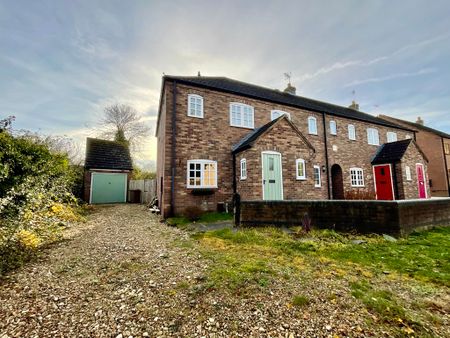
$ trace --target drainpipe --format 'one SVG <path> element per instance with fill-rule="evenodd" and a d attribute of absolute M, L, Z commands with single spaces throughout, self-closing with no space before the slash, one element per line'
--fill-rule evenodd
<path fill-rule="evenodd" d="M 392 162 L 393 179 L 394 195 L 395 200 L 399 200 L 398 182 L 397 173 L 397 164 L 400 165 L 401 165 L 401 162 Z"/>
<path fill-rule="evenodd" d="M 325 159 L 326 165 L 327 185 L 327 190 L 328 200 L 332 199 L 331 198 L 330 185 L 329 165 L 328 153 L 327 134 L 326 130 L 325 113 L 322 113 L 323 127 L 324 134 L 325 150 Z"/>
<path fill-rule="evenodd" d="M 175 186 L 176 164 L 176 109 L 176 81 L 173 81 L 173 85 L 172 106 L 172 135 L 171 142 L 172 140 L 171 165 L 171 206 L 170 211 L 172 217 L 174 214 L 175 192 Z"/>
<path fill-rule="evenodd" d="M 234 222 L 235 226 L 239 226 L 240 224 L 240 197 L 238 193 L 237 194 L 237 189 L 236 168 L 236 155 L 233 151 L 232 156 L 232 163 L 233 167 L 232 171 L 233 175 L 233 200 L 234 218 Z"/>
<path fill-rule="evenodd" d="M 447 158 L 446 160 L 447 155 L 445 153 L 444 139 L 441 136 L 442 149 L 444 156 L 444 161 L 446 176 L 447 179 L 448 193 L 450 197 L 450 188 L 449 173 L 447 163 Z"/>

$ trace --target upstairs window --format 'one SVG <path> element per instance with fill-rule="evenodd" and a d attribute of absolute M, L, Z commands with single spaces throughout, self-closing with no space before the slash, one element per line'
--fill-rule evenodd
<path fill-rule="evenodd" d="M 405 137 L 405 139 L 412 139 L 412 136 L 410 134 L 406 134 Z"/>
<path fill-rule="evenodd" d="M 314 167 L 314 186 L 317 187 L 321 187 L 321 177 L 320 166 L 316 165 Z"/>
<path fill-rule="evenodd" d="M 310 116 L 309 118 L 308 116 L 308 128 L 309 134 L 317 135 L 317 121 L 315 117 Z"/>
<path fill-rule="evenodd" d="M 291 118 L 290 113 L 279 110 L 272 110 L 271 113 L 271 120 L 274 120 L 283 115 L 286 115 L 290 121 Z"/>
<path fill-rule="evenodd" d="M 187 163 L 187 188 L 217 188 L 217 162 L 209 160 L 200 160 L 189 160 Z"/>
<path fill-rule="evenodd" d="M 305 160 L 303 159 L 297 159 L 296 162 L 296 179 L 299 180 L 304 180 L 306 179 L 306 175 Z"/>
<path fill-rule="evenodd" d="M 329 122 L 330 132 L 331 135 L 337 135 L 337 127 L 336 122 L 332 120 L 332 121 Z"/>
<path fill-rule="evenodd" d="M 450 144 L 448 143 L 444 143 L 444 150 L 445 154 L 448 154 L 446 155 L 450 154 Z"/>
<path fill-rule="evenodd" d="M 411 174 L 411 170 L 409 166 L 405 166 L 405 170 L 406 178 L 407 181 L 411 181 L 412 179 Z"/>
<path fill-rule="evenodd" d="M 348 127 L 348 138 L 351 140 L 356 140 L 356 135 L 355 126 L 351 124 L 349 124 Z"/>
<path fill-rule="evenodd" d="M 237 127 L 249 128 L 254 129 L 254 111 L 253 107 L 245 104 L 237 103 L 230 103 L 230 125 Z"/>
<path fill-rule="evenodd" d="M 187 111 L 188 116 L 192 117 L 203 118 L 203 97 L 200 96 L 195 94 L 189 94 L 188 97 L 188 113 Z"/>
<path fill-rule="evenodd" d="M 397 140 L 397 133 L 393 132 L 387 132 L 387 141 L 388 143 L 392 142 L 396 142 Z"/>
<path fill-rule="evenodd" d="M 240 164 L 240 179 L 243 180 L 247 178 L 247 172 L 246 159 L 241 159 Z"/>
<path fill-rule="evenodd" d="M 373 145 L 379 145 L 379 137 L 378 130 L 374 128 L 368 128 L 367 130 L 367 134 L 368 144 Z"/>
<path fill-rule="evenodd" d="M 359 168 L 350 168 L 350 172 L 351 184 L 352 187 L 364 187 L 364 182 L 363 169 Z"/>

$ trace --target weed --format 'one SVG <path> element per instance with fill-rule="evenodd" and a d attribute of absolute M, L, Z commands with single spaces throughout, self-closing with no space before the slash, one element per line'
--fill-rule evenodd
<path fill-rule="evenodd" d="M 292 303 L 294 306 L 299 307 L 303 307 L 309 304 L 310 302 L 309 298 L 303 295 L 295 295 L 293 298 Z"/>

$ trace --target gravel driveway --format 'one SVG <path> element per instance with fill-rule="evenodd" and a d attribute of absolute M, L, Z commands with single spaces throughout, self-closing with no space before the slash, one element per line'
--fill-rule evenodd
<path fill-rule="evenodd" d="M 168 336 L 193 337 L 262 337 L 299 337 L 390 336 L 383 328 L 367 327 L 367 320 L 370 316 L 364 307 L 350 296 L 348 288 L 335 278 L 305 282 L 294 279 L 278 281 L 265 289 L 225 290 L 211 290 L 207 289 L 207 268 L 211 261 L 202 257 L 196 243 L 185 232 L 165 225 L 139 205 L 98 206 L 87 222 L 65 231 L 66 240 L 47 249 L 39 260 L 13 273 L 0 284 L 0 337 L 164 337 Z M 306 292 L 314 302 L 306 308 L 298 309 L 288 304 L 296 292 Z M 328 299 L 331 291 L 336 299 Z"/>

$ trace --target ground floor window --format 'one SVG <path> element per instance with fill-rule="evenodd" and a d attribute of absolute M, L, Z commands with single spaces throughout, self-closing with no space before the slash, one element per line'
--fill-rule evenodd
<path fill-rule="evenodd" d="M 217 162 L 209 160 L 189 160 L 187 166 L 187 188 L 213 188 L 217 187 Z"/>
<path fill-rule="evenodd" d="M 411 181 L 412 179 L 411 174 L 411 170 L 409 166 L 406 166 L 405 169 L 406 179 L 407 181 Z"/>
<path fill-rule="evenodd" d="M 246 159 L 241 159 L 240 163 L 240 167 L 241 171 L 240 176 L 241 180 L 243 180 L 247 178 L 247 172 Z"/>
<path fill-rule="evenodd" d="M 297 159 L 296 162 L 296 179 L 298 180 L 302 180 L 306 179 L 306 175 L 305 160 L 303 159 Z"/>
<path fill-rule="evenodd" d="M 364 185 L 364 180 L 363 169 L 359 168 L 350 168 L 350 174 L 351 182 L 351 186 L 356 187 L 363 187 Z"/>
<path fill-rule="evenodd" d="M 321 187 L 321 179 L 320 166 L 316 165 L 314 167 L 314 183 L 315 187 Z"/>

